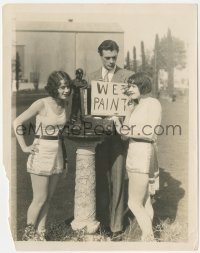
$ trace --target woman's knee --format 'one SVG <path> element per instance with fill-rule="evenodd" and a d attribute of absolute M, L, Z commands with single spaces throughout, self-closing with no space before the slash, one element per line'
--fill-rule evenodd
<path fill-rule="evenodd" d="M 138 201 L 131 199 L 129 199 L 128 202 L 128 206 L 130 210 L 134 213 L 135 213 L 141 210 L 141 208 L 143 208 L 142 202 L 141 204 L 139 201 Z"/>
<path fill-rule="evenodd" d="M 39 207 L 42 207 L 44 205 L 48 198 L 46 197 L 48 196 L 36 196 L 38 197 L 34 197 L 32 202 L 34 206 L 35 205 Z"/>

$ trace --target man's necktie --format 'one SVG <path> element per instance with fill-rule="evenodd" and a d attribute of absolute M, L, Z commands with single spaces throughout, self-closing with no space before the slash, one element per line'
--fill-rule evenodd
<path fill-rule="evenodd" d="M 109 82 L 108 75 L 109 72 L 108 71 L 104 77 L 104 81 L 106 82 Z"/>

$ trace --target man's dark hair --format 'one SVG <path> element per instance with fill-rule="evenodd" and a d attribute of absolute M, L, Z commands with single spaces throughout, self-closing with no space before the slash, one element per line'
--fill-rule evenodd
<path fill-rule="evenodd" d="M 145 72 L 138 72 L 134 74 L 129 77 L 127 81 L 130 86 L 132 84 L 137 85 L 141 95 L 144 95 L 151 92 L 152 88 L 152 81 L 149 75 Z"/>
<path fill-rule="evenodd" d="M 98 48 L 98 52 L 100 55 L 101 57 L 102 55 L 103 50 L 108 50 L 112 51 L 117 50 L 115 51 L 119 52 L 119 47 L 115 41 L 111 40 L 106 40 L 104 41 L 100 44 Z"/>

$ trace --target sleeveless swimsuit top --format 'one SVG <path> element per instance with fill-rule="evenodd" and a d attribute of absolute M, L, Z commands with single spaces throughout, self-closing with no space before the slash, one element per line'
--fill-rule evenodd
<path fill-rule="evenodd" d="M 36 117 L 36 125 L 35 134 L 38 135 L 43 136 L 41 135 L 50 136 L 57 136 L 59 132 L 59 130 L 62 130 L 66 122 L 66 110 L 64 109 L 62 113 L 59 115 L 56 114 L 53 110 L 49 104 L 48 99 L 49 98 L 43 98 L 42 100 L 44 104 L 45 114 L 46 115 L 42 115 L 38 114 Z"/>

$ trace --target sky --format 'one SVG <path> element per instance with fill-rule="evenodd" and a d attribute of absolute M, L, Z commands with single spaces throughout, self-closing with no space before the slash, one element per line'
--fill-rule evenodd
<path fill-rule="evenodd" d="M 151 51 L 154 46 L 155 36 L 158 32 L 160 38 L 166 35 L 168 28 L 170 28 L 173 36 L 181 39 L 185 42 L 186 48 L 189 45 L 191 37 L 191 29 L 195 29 L 195 15 L 196 9 L 195 5 L 181 4 L 120 4 L 88 5 L 90 4 L 82 5 L 66 5 L 47 5 L 43 5 L 43 7 L 30 6 L 18 9 L 21 11 L 16 16 L 16 20 L 48 21 L 51 15 L 51 21 L 66 21 L 73 18 L 73 22 L 92 22 L 117 23 L 124 31 L 124 53 L 126 54 L 127 50 L 132 51 L 134 45 L 139 51 L 141 40 L 144 40 L 145 48 Z"/>

